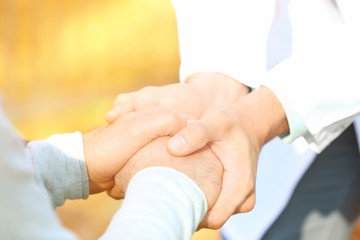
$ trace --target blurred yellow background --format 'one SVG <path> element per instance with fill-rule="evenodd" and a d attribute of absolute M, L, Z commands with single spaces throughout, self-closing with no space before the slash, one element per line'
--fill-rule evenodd
<path fill-rule="evenodd" d="M 102 1 L 92 0 L 40 0 L 36 1 L 26 0 L 0 0 L 0 85 L 6 111 L 24 138 L 32 140 L 45 138 L 55 133 L 72 132 L 76 130 L 84 132 L 105 124 L 104 115 L 110 109 L 114 97 L 119 93 L 138 89 L 147 85 L 160 85 L 178 81 L 179 59 L 175 15 L 169 0 L 106 0 Z M 114 213 L 122 203 L 111 199 L 104 194 L 92 196 L 87 200 L 68 201 L 63 207 L 57 209 L 58 214 L 65 225 L 73 231 L 82 239 L 97 239 L 104 231 Z M 218 239 L 216 231 L 199 231 L 192 239 Z"/>
<path fill-rule="evenodd" d="M 111 107 L 112 102 L 117 93 L 135 90 L 147 85 L 160 85 L 178 81 L 179 59 L 175 15 L 169 0 L 100 0 L 0 0 L 0 86 L 6 111 L 24 138 L 32 140 L 45 138 L 55 133 L 72 132 L 76 130 L 84 132 L 105 124 L 104 115 Z M 67 201 L 63 207 L 58 208 L 57 212 L 63 223 L 82 239 L 90 240 L 98 238 L 104 231 L 114 213 L 121 205 L 121 201 L 116 201 L 103 194 L 97 194 L 86 200 Z M 202 230 L 194 235 L 193 240 L 218 240 L 218 231 Z M 358 227 L 352 239 L 360 239 L 360 223 Z"/>

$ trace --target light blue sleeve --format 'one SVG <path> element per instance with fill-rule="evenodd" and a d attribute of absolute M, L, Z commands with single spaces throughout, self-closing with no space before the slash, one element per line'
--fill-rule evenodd
<path fill-rule="evenodd" d="M 62 226 L 54 211 L 52 204 L 46 189 L 36 182 L 36 173 L 33 163 L 26 156 L 26 152 L 24 142 L 16 133 L 0 108 L 0 187 L 1 191 L 0 204 L 0 239 L 35 240 L 47 240 L 51 239 L 68 240 L 78 239 L 73 234 Z"/>
<path fill-rule="evenodd" d="M 86 199 L 89 195 L 89 188 L 88 179 L 84 156 L 83 148 L 82 133 L 77 132 L 69 134 L 60 134 L 54 135 L 45 140 L 29 142 L 27 146 L 27 157 L 32 159 L 36 170 L 38 183 L 45 186 L 51 197 L 54 206 L 62 206 L 66 199 Z"/>

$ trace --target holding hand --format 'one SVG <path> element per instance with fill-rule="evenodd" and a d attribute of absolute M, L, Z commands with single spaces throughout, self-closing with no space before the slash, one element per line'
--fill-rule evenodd
<path fill-rule="evenodd" d="M 211 208 L 214 204 L 220 192 L 222 174 L 223 170 L 220 162 L 207 146 L 196 152 L 195 153 L 185 157 L 175 157 L 169 154 L 166 149 L 166 144 L 169 137 L 163 137 L 156 139 L 143 148 L 133 156 L 115 177 L 115 182 L 117 187 L 116 191 L 121 192 L 125 192 L 128 184 L 131 179 L 136 173 L 145 168 L 159 166 L 172 168 L 185 174 L 198 184 L 206 197 L 208 204 L 208 208 Z"/>
<path fill-rule="evenodd" d="M 159 107 L 153 106 L 142 110 L 126 114 L 121 116 L 112 124 L 102 128 L 97 129 L 83 136 L 85 159 L 89 180 L 90 193 L 97 193 L 105 190 L 109 190 L 110 195 L 115 198 L 122 198 L 122 195 L 114 195 L 111 189 L 114 185 L 114 181 L 113 176 L 118 173 L 130 158 L 139 150 L 148 143 L 157 138 L 163 136 L 172 136 L 185 126 L 185 119 L 173 111 Z"/>
<path fill-rule="evenodd" d="M 155 105 L 165 106 L 181 113 L 189 120 L 187 126 L 170 139 L 167 146 L 170 153 L 176 156 L 186 156 L 208 145 L 221 162 L 224 168 L 221 193 L 215 204 L 204 219 L 202 227 L 206 227 L 215 229 L 220 228 L 231 215 L 235 213 L 251 211 L 255 203 L 255 185 L 258 155 L 262 146 L 268 141 L 288 129 L 285 113 L 277 99 L 269 89 L 262 87 L 248 95 L 249 88 L 225 75 L 217 73 L 199 73 L 191 76 L 186 80 L 186 84 L 175 84 L 162 87 L 145 88 L 137 92 L 119 95 L 114 103 L 114 109 L 107 114 L 107 121 L 112 122 L 118 117 L 127 112 L 136 111 Z"/>

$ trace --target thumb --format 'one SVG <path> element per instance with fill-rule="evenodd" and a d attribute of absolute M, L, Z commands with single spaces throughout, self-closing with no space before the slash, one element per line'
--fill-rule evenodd
<path fill-rule="evenodd" d="M 187 122 L 187 126 L 180 131 L 173 137 L 169 140 L 168 145 L 168 150 L 172 155 L 177 156 L 182 156 L 190 154 L 202 148 L 211 140 L 211 136 L 208 130 L 210 130 L 206 121 L 198 120 L 192 120 Z"/>
<path fill-rule="evenodd" d="M 168 149 L 169 153 L 175 156 L 184 156 L 192 153 L 200 149 L 210 142 L 214 142 L 224 137 L 224 135 L 228 134 L 232 122 L 229 122 L 226 115 L 216 107 L 214 107 L 206 110 L 201 119 L 199 120 L 188 120 L 185 128 L 180 131 L 173 137 L 169 140 L 168 145 Z"/>

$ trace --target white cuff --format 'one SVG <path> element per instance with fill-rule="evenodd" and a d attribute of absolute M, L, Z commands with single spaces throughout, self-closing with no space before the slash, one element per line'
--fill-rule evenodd
<path fill-rule="evenodd" d="M 141 240 L 145 239 L 152 240 L 179 240 L 189 240 L 197 228 L 207 211 L 207 201 L 204 194 L 198 185 L 194 181 L 184 174 L 173 169 L 165 167 L 150 167 L 139 172 L 130 180 L 122 206 L 114 216 L 107 230 L 101 239 L 124 239 Z"/>

